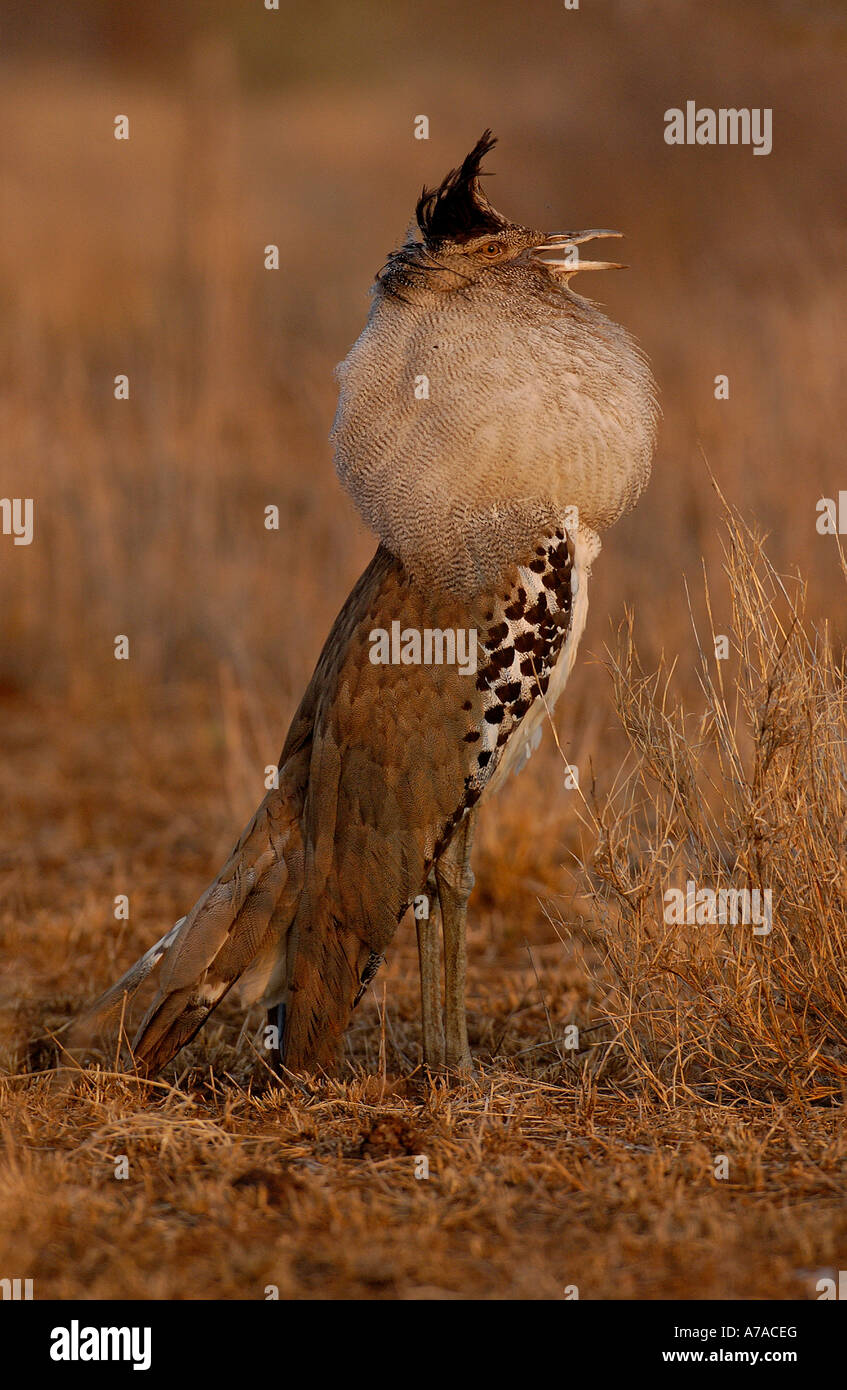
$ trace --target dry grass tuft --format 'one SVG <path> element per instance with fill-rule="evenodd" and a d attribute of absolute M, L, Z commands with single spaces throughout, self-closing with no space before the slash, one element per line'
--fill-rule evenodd
<path fill-rule="evenodd" d="M 825 624 L 817 628 L 807 619 L 805 586 L 799 578 L 781 578 L 768 558 L 762 539 L 728 508 L 724 552 L 732 615 L 729 635 L 715 632 L 706 581 L 710 633 L 705 647 L 696 633 L 704 708 L 693 717 L 670 694 L 672 672 L 663 664 L 650 676 L 641 669 L 630 617 L 611 661 L 616 707 L 631 748 L 630 757 L 610 797 L 594 813 L 599 842 L 592 866 L 603 920 L 602 935 L 615 983 L 606 1011 L 615 1036 L 609 1049 L 665 1103 L 685 1094 L 718 1099 L 780 1098 L 821 1102 L 843 1097 L 847 1081 L 847 729 L 843 654 L 836 655 Z M 772 920 L 754 923 L 666 923 L 666 890 L 692 881 L 696 889 L 744 889 L 772 895 Z M 728 660 L 715 656 L 725 642 Z"/>

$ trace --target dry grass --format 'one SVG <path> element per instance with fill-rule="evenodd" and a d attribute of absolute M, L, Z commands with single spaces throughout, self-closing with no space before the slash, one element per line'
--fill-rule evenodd
<path fill-rule="evenodd" d="M 836 658 L 828 632 L 808 625 L 804 584 L 779 577 L 755 533 L 731 512 L 726 550 L 732 617 L 730 634 L 710 632 L 703 647 L 697 637 L 704 708 L 696 718 L 670 699 L 670 673 L 642 674 L 629 624 L 612 664 L 617 709 L 631 745 L 633 763 L 597 816 L 597 891 L 608 904 L 602 936 L 615 977 L 611 1017 L 628 1076 L 639 1078 L 666 1103 L 678 1097 L 842 1102 L 847 1091 L 847 760 L 847 711 L 842 654 Z M 715 890 L 740 889 L 771 895 L 771 921 L 759 909 L 759 924 L 667 922 L 665 892 L 688 883 Z"/>
<path fill-rule="evenodd" d="M 27 549 L 0 543 L 3 844 L 0 859 L 0 997 L 0 1275 L 36 1278 L 36 1296 L 261 1298 L 270 1283 L 285 1297 L 558 1297 L 573 1283 L 584 1298 L 812 1297 L 819 1273 L 845 1267 L 844 1164 L 845 978 L 843 588 L 837 547 L 815 531 L 817 497 L 836 494 L 845 426 L 847 274 L 838 248 L 845 195 L 842 27 L 793 8 L 588 7 L 557 37 L 547 9 L 489 4 L 484 42 L 446 6 L 453 42 L 445 56 L 439 23 L 421 33 L 404 5 L 364 9 L 314 44 L 284 29 L 267 44 L 238 8 L 220 2 L 218 38 L 168 40 L 123 64 L 118 33 L 106 65 L 45 62 L 32 47 L 7 66 L 0 86 L 3 381 L 0 426 L 8 451 L 2 494 L 36 498 L 36 542 Z M 158 1086 L 52 1064 L 52 1050 L 33 1041 L 71 1016 L 195 901 L 254 807 L 332 618 L 373 548 L 334 481 L 326 438 L 334 403 L 332 368 L 360 327 L 369 277 L 405 226 L 412 199 L 490 124 L 501 136 L 495 201 L 535 225 L 623 225 L 633 270 L 597 291 L 644 342 L 657 368 L 665 416 L 654 480 L 640 507 L 615 530 L 596 566 L 588 635 L 552 737 L 481 819 L 469 929 L 471 1041 L 481 1072 L 459 1087 L 420 1073 L 415 947 L 405 932 L 355 1020 L 343 1074 L 282 1092 L 254 1050 L 260 1021 L 225 1005 Z M 664 147 L 660 111 L 706 91 L 714 103 L 775 106 L 774 154 Z M 772 887 L 774 929 L 664 926 L 661 892 L 690 876 L 699 884 Z M 636 616 L 610 663 L 597 655 L 627 602 Z M 111 140 L 111 118 L 128 108 L 134 125 L 125 149 Z M 701 451 L 734 505 L 727 532 Z M 432 141 L 411 141 L 411 112 L 430 110 Z M 279 276 L 262 270 L 261 248 L 274 240 L 284 252 Z M 563 788 L 562 757 L 579 766 L 584 798 Z M 730 659 L 714 663 L 712 632 L 731 637 Z M 113 401 L 112 378 L 130 373 L 131 401 Z M 113 661 L 114 634 L 130 635 L 131 661 Z M 263 529 L 266 504 L 280 505 L 281 531 Z M 730 400 L 713 399 L 716 373 L 730 375 Z M 112 915 L 118 893 L 130 895 L 129 922 Z M 414 1178 L 415 1154 L 429 1158 L 429 1179 Z"/>
<path fill-rule="evenodd" d="M 3 1263 L 34 1275 L 39 1296 L 70 1297 L 261 1299 L 272 1284 L 282 1297 L 407 1298 L 563 1298 L 566 1286 L 577 1285 L 582 1298 L 793 1298 L 814 1296 L 814 1281 L 843 1256 L 843 1130 L 816 1113 L 775 1109 L 756 1114 L 686 1105 L 658 1112 L 634 1103 L 630 1094 L 537 1083 L 499 1067 L 493 1076 L 459 1090 L 406 1075 L 317 1083 L 311 1095 L 244 1090 L 222 1069 L 234 1056 L 212 1045 L 213 1072 L 194 1072 L 182 1087 L 163 1086 L 141 1101 L 136 1085 L 91 1074 L 42 1078 L 5 1086 L 15 1134 L 1 1177 L 7 1244 Z M 715 1154 L 730 1156 L 728 1181 L 713 1178 Z M 429 1180 L 415 1180 L 415 1154 L 429 1157 Z M 129 1179 L 115 1180 L 116 1159 L 129 1155 Z"/>

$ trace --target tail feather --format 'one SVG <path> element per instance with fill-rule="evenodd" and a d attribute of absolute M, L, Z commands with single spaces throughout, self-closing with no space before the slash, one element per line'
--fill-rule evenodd
<path fill-rule="evenodd" d="M 270 866 L 255 886 L 245 894 L 233 894 L 224 914 L 225 902 L 218 896 L 208 925 L 204 924 L 203 899 L 196 917 L 191 913 L 182 934 L 197 939 L 184 941 L 175 962 L 162 970 L 160 990 L 138 1030 L 131 1049 L 138 1064 L 150 1075 L 158 1071 L 192 1038 L 227 993 L 240 978 L 272 933 L 279 936 L 279 949 L 284 950 L 285 936 L 294 913 L 299 886 L 290 884 L 287 863 L 283 859 Z M 221 916 L 226 915 L 226 929 L 221 933 Z M 213 944 L 218 947 L 207 963 Z M 235 905 L 242 898 L 241 908 Z"/>
<path fill-rule="evenodd" d="M 296 801 L 277 790 L 269 794 L 246 829 L 220 875 L 201 896 L 189 914 L 182 919 L 86 1011 L 73 1030 L 110 1023 L 158 968 L 157 992 L 136 1033 L 131 1048 L 135 1061 L 148 1076 L 165 1066 L 194 1035 L 230 989 L 262 954 L 270 964 L 284 955 L 287 933 L 295 914 L 302 883 L 303 855 Z"/>
<path fill-rule="evenodd" d="M 81 1047 L 89 1043 L 96 1034 L 118 1023 L 137 992 L 158 967 L 178 936 L 187 919 L 183 917 L 133 964 L 118 981 L 105 991 L 86 1008 L 82 1015 L 67 1025 L 70 1047 Z"/>
<path fill-rule="evenodd" d="M 168 994 L 157 1001 L 145 1017 L 132 1046 L 133 1055 L 139 1070 L 152 1077 L 189 1042 L 203 1025 L 226 990 L 222 990 L 214 997 L 199 998 L 194 990 L 186 988 Z"/>

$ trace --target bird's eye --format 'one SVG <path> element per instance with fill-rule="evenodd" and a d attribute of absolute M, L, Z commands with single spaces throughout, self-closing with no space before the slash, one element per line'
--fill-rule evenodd
<path fill-rule="evenodd" d="M 503 248 L 498 242 L 488 242 L 482 249 L 484 255 L 493 257 L 500 254 Z"/>

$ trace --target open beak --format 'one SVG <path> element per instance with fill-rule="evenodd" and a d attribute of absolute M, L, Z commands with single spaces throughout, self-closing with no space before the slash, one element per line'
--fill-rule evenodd
<path fill-rule="evenodd" d="M 591 229 L 586 231 L 554 233 L 544 238 L 533 250 L 533 255 L 559 278 L 568 281 L 570 277 L 582 271 L 599 270 L 622 269 L 626 267 L 618 262 L 583 260 L 576 249 L 580 245 L 596 238 L 622 237 L 620 232 L 604 229 Z M 561 259 L 554 257 L 549 259 L 547 253 L 566 252 L 565 256 Z"/>

